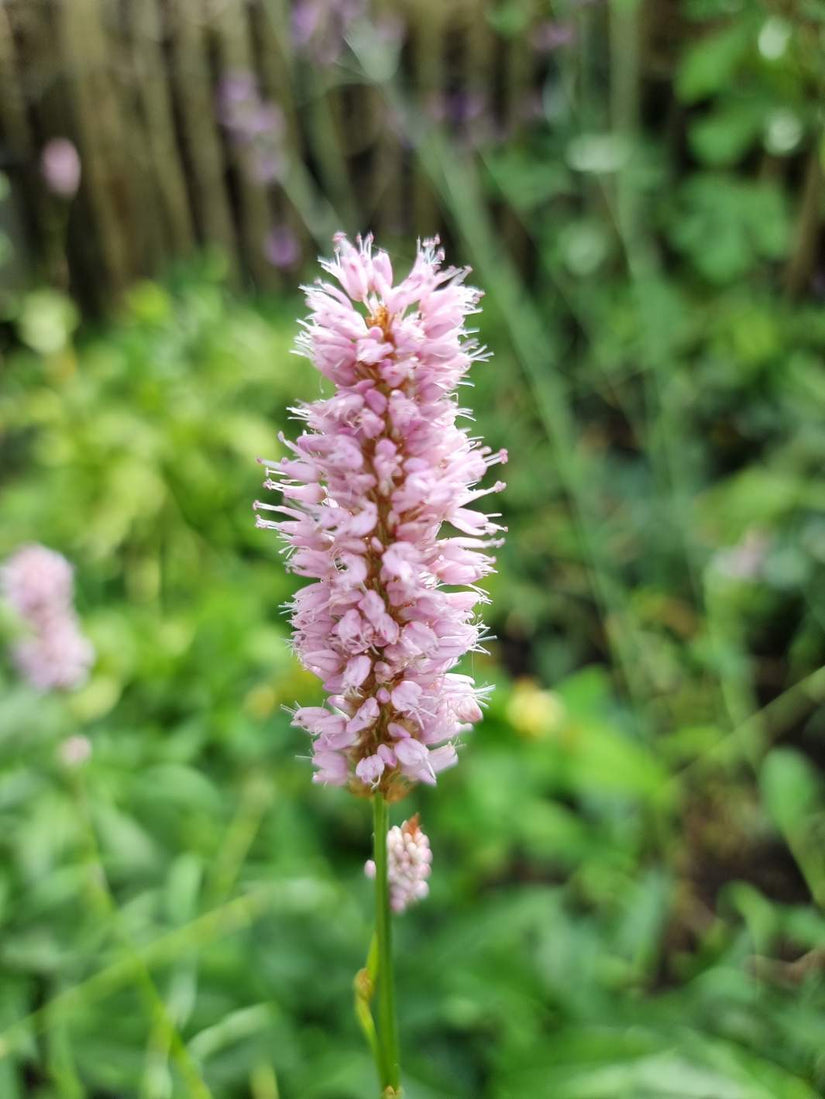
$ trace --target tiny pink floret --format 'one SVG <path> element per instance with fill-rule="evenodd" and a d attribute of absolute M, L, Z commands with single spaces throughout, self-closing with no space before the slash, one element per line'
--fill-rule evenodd
<path fill-rule="evenodd" d="M 395 286 L 389 256 L 373 249 L 370 236 L 355 245 L 338 235 L 333 259 L 321 263 L 331 279 L 305 288 L 309 312 L 296 346 L 336 388 L 332 396 L 293 409 L 306 428 L 295 441 L 282 440 L 289 456 L 267 462 L 266 488 L 281 491 L 281 504 L 255 502 L 258 526 L 276 530 L 288 546 L 288 568 L 311 581 L 291 602 L 295 650 L 303 665 L 322 680 L 330 706 L 298 709 L 293 723 L 312 734 L 316 781 L 399 795 L 414 782 L 435 783 L 437 773 L 456 763 L 456 740 L 480 718 L 483 690 L 453 668 L 468 651 L 478 650 L 483 630 L 475 608 L 487 598 L 476 585 L 492 568 L 502 526 L 469 504 L 505 486 L 477 487 L 491 465 L 506 461 L 506 451 L 492 452 L 459 425 L 469 415 L 457 405 L 456 392 L 473 363 L 487 357 L 465 325 L 468 316 L 478 311 L 480 291 L 464 285 L 467 269 L 445 268 L 436 240 L 420 246 L 411 272 Z"/>

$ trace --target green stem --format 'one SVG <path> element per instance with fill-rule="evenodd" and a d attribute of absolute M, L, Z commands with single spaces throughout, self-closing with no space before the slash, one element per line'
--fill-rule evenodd
<path fill-rule="evenodd" d="M 373 1055 L 380 1079 L 383 1075 L 384 1069 L 383 1051 L 380 1045 L 370 1005 L 373 997 L 378 970 L 378 947 L 376 934 L 373 933 L 367 958 L 366 966 L 357 973 L 354 982 L 354 1004 L 356 1017 Z"/>
<path fill-rule="evenodd" d="M 373 798 L 374 849 L 376 896 L 376 935 L 378 950 L 378 1010 L 379 1040 L 381 1052 L 381 1084 L 385 1094 L 400 1093 L 400 1074 L 398 1036 L 395 1003 L 392 950 L 391 920 L 390 916 L 387 851 L 388 805 L 382 794 L 376 793 Z"/>

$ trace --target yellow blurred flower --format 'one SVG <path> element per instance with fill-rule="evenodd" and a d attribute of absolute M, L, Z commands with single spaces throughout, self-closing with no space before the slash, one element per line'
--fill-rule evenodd
<path fill-rule="evenodd" d="M 564 704 L 556 693 L 542 688 L 531 679 L 520 679 L 515 685 L 506 706 L 507 717 L 515 730 L 525 737 L 532 739 L 545 739 L 559 731 L 565 720 L 566 715 Z"/>
<path fill-rule="evenodd" d="M 278 696 L 272 685 L 262 683 L 255 686 L 246 694 L 243 705 L 244 711 L 251 717 L 259 720 L 263 720 L 270 716 L 278 703 Z"/>

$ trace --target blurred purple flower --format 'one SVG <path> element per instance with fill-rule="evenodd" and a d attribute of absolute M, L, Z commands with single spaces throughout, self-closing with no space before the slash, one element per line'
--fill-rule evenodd
<path fill-rule="evenodd" d="M 299 50 L 307 48 L 312 41 L 313 37 L 322 27 L 325 5 L 319 0 L 299 0 L 293 5 L 291 14 L 292 24 L 292 37 L 294 46 Z"/>
<path fill-rule="evenodd" d="M 42 545 L 33 543 L 21 546 L 0 568 L 0 593 L 11 608 L 24 619 L 31 620 L 48 613 L 55 606 L 67 606 L 71 603 L 73 588 L 73 567 L 63 555 Z"/>
<path fill-rule="evenodd" d="M 376 37 L 383 45 L 397 47 L 402 43 L 406 33 L 406 26 L 402 17 L 395 13 L 386 13 L 377 17 L 374 22 L 374 29 Z"/>
<path fill-rule="evenodd" d="M 430 116 L 437 121 L 459 127 L 479 118 L 484 114 L 485 106 L 485 99 L 480 93 L 463 91 L 456 91 L 447 93 L 437 93 L 430 97 L 428 108 Z"/>
<path fill-rule="evenodd" d="M 448 127 L 465 147 L 473 149 L 487 145 L 498 139 L 498 126 L 487 106 L 486 97 L 480 92 L 460 90 L 452 92 L 432 95 L 427 103 L 426 110 L 430 117 Z"/>
<path fill-rule="evenodd" d="M 54 194 L 67 199 L 72 198 L 77 192 L 81 178 L 81 161 L 76 146 L 67 138 L 53 138 L 46 143 L 41 154 L 41 171 L 48 187 Z"/>
<path fill-rule="evenodd" d="M 282 270 L 295 267 L 301 260 L 301 246 L 297 236 L 288 226 L 282 225 L 274 228 L 268 235 L 264 244 L 264 253 L 269 262 L 275 267 Z"/>
<path fill-rule="evenodd" d="M 534 27 L 531 33 L 531 41 L 535 50 L 540 53 L 549 53 L 562 47 L 570 45 L 575 41 L 576 35 L 575 27 L 571 24 L 548 20 L 540 23 Z"/>
<path fill-rule="evenodd" d="M 56 617 L 48 624 L 44 623 L 42 631 L 17 642 L 12 648 L 12 657 L 20 673 L 39 691 L 80 687 L 87 679 L 89 670 L 94 658 L 94 649 L 80 631 L 76 619 L 72 615 L 65 618 Z"/>
<path fill-rule="evenodd" d="M 224 77 L 219 88 L 219 101 L 223 110 L 229 113 L 234 105 L 247 103 L 257 95 L 257 88 L 254 76 L 247 72 L 233 72 Z"/>
<path fill-rule="evenodd" d="M 297 0 L 292 9 L 292 37 L 296 51 L 306 54 L 312 61 L 323 67 L 331 66 L 339 59 L 353 24 L 358 20 L 367 17 L 367 6 L 365 0 Z"/>
<path fill-rule="evenodd" d="M 245 134 L 248 140 L 254 141 L 256 138 L 266 136 L 281 137 L 284 129 L 284 120 L 282 110 L 274 104 L 264 101 L 259 101 L 249 115 L 245 122 Z"/>
<path fill-rule="evenodd" d="M 271 183 L 283 177 L 287 161 L 283 138 L 285 129 L 283 113 L 278 105 L 262 98 L 255 78 L 251 73 L 237 72 L 226 76 L 220 84 L 217 102 L 218 117 L 233 141 L 244 149 L 249 173 L 258 183 Z"/>
<path fill-rule="evenodd" d="M 256 147 L 251 150 L 249 157 L 249 171 L 252 178 L 257 182 L 263 184 L 270 184 L 283 178 L 286 167 L 286 160 L 281 149 L 268 149 L 264 147 Z"/>

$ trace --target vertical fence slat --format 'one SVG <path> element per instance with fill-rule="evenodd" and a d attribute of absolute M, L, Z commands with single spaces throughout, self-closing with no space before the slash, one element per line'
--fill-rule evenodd
<path fill-rule="evenodd" d="M 103 28 L 108 48 L 109 63 L 106 74 L 106 81 L 117 121 L 107 138 L 115 147 L 114 156 L 130 193 L 128 216 L 132 256 L 130 274 L 143 275 L 160 270 L 174 252 L 171 239 L 163 223 L 163 207 L 158 176 L 153 160 L 150 123 L 141 107 L 141 83 L 134 57 L 133 6 L 118 7 L 113 0 L 109 0 L 108 25 Z"/>
<path fill-rule="evenodd" d="M 503 92 L 505 99 L 504 124 L 505 131 L 511 139 L 523 129 L 525 124 L 524 110 L 526 100 L 534 86 L 535 68 L 535 58 L 530 46 L 529 27 L 523 33 L 512 37 L 505 48 L 505 87 Z M 506 205 L 502 213 L 501 228 L 503 237 L 509 241 L 512 257 L 520 268 L 526 265 L 530 247 L 530 241 L 521 221 L 510 205 Z"/>
<path fill-rule="evenodd" d="M 193 242 L 193 229 L 180 153 L 175 131 L 168 75 L 162 52 L 162 29 L 158 0 L 131 0 L 131 16 L 134 30 L 133 53 L 133 69 L 136 79 L 136 91 L 144 114 L 151 170 L 154 174 L 162 206 L 163 226 L 173 252 L 179 255 L 189 251 Z"/>
<path fill-rule="evenodd" d="M 508 126 L 508 133 L 511 137 L 524 127 L 524 112 L 525 100 L 534 86 L 535 66 L 535 56 L 530 44 L 530 25 L 523 32 L 514 35 L 502 46 L 504 53 L 505 85 L 503 91 L 505 102 L 504 117 Z"/>
<path fill-rule="evenodd" d="M 404 224 L 404 208 L 403 147 L 398 134 L 394 132 L 393 120 L 386 116 L 387 107 L 384 96 L 377 89 L 365 88 L 362 96 L 364 121 L 361 129 L 373 147 L 371 176 L 364 189 L 366 202 L 362 205 L 365 229 L 368 225 L 379 235 L 385 238 L 400 234 Z M 393 0 L 373 0 L 373 14 L 377 23 L 407 14 Z"/>
<path fill-rule="evenodd" d="M 259 182 L 251 178 L 248 165 L 240 153 L 234 153 L 233 160 L 237 176 L 241 240 L 243 244 L 246 264 L 256 281 L 266 284 L 274 279 L 272 269 L 265 259 L 264 248 L 266 237 L 271 227 L 271 218 L 266 190 Z M 207 1 L 206 13 L 211 13 L 210 28 L 214 33 L 217 42 L 221 76 L 243 73 L 257 74 L 251 47 L 247 0 L 219 0 L 218 4 Z"/>
<path fill-rule="evenodd" d="M 80 235 L 77 275 L 100 290 L 116 290 L 147 268 L 157 269 L 168 257 L 188 252 L 195 242 L 214 242 L 227 253 L 233 275 L 247 270 L 260 284 L 274 281 L 263 248 L 273 222 L 287 226 L 307 243 L 303 219 L 315 208 L 304 184 L 314 183 L 336 211 L 325 215 L 324 236 L 334 222 L 351 231 L 374 226 L 385 238 L 399 231 L 430 235 L 441 229 L 442 213 L 437 193 L 406 144 L 409 136 L 383 117 L 384 97 L 367 83 L 346 83 L 347 47 L 330 67 L 307 53 L 295 57 L 290 22 L 294 0 L 0 0 L 0 125 L 7 144 L 29 173 L 37 163 L 32 118 L 43 135 L 63 133 L 77 141 L 84 161 L 83 191 L 78 208 L 91 224 Z M 413 112 L 451 114 L 462 96 L 482 97 L 488 114 L 499 91 L 494 72 L 502 71 L 500 115 L 513 133 L 521 123 L 520 107 L 534 80 L 527 33 L 507 41 L 496 36 L 486 19 L 486 0 L 370 0 L 375 17 L 402 17 L 409 33 L 404 55 L 405 98 Z M 285 187 L 262 185 L 250 176 L 243 149 L 232 147 L 218 117 L 216 93 L 219 82 L 235 70 L 257 75 L 263 96 L 279 104 L 285 117 L 285 141 L 295 170 Z M 10 22 L 25 15 L 27 28 L 36 6 L 38 27 L 53 22 L 59 30 L 57 50 L 42 47 Z M 519 255 L 527 248 L 525 236 L 506 209 L 498 212 Z M 446 119 L 457 140 L 473 139 L 474 119 Z M 36 196 L 22 190 L 33 224 L 40 221 Z M 34 54 L 44 73 L 35 80 L 27 68 Z M 118 13 L 128 26 L 128 35 L 117 30 Z M 101 253 L 86 263 L 86 251 Z M 322 20 L 336 13 L 321 10 Z"/>
<path fill-rule="evenodd" d="M 285 126 L 285 144 L 290 158 L 302 158 L 304 150 L 304 142 L 293 92 L 294 73 L 289 50 L 289 15 L 283 0 L 262 0 L 260 25 L 262 85 L 267 95 L 275 101 L 283 113 Z M 302 250 L 309 244 L 310 237 L 299 214 L 283 189 L 279 189 L 275 199 L 282 223 L 292 231 L 300 243 Z"/>
<path fill-rule="evenodd" d="M 290 54 L 289 17 L 283 0 L 261 0 L 261 60 L 262 82 L 267 94 L 273 97 L 283 111 L 286 129 L 285 136 L 290 152 L 299 156 L 303 149 L 303 140 L 293 92 L 294 82 L 294 68 Z"/>
<path fill-rule="evenodd" d="M 113 131 L 117 129 L 113 100 L 106 76 L 109 54 L 99 19 L 101 6 L 94 0 L 71 0 L 71 3 L 57 3 L 55 7 L 59 31 L 59 47 L 68 82 L 74 121 L 83 158 L 85 185 L 108 285 L 116 293 L 123 288 L 134 271 L 133 257 L 127 236 L 129 220 L 124 216 L 123 201 L 118 201 L 117 187 L 129 187 L 123 176 L 117 178 L 118 165 L 114 156 Z"/>
<path fill-rule="evenodd" d="M 444 92 L 444 37 L 448 22 L 449 6 L 439 0 L 411 0 L 409 6 L 412 41 L 412 67 L 415 79 L 414 103 L 421 112 L 430 113 Z M 416 232 L 425 237 L 434 235 L 440 228 L 440 216 L 439 205 L 428 177 L 415 163 L 413 169 L 413 206 Z"/>
<path fill-rule="evenodd" d="M 303 115 L 308 147 L 312 153 L 320 183 L 335 212 L 340 228 L 351 233 L 360 229 L 359 221 L 361 215 L 347 160 L 338 92 L 331 84 L 321 66 L 307 57 L 300 80 L 300 89 L 305 101 Z"/>
<path fill-rule="evenodd" d="M 495 90 L 492 79 L 493 42 L 490 30 L 486 23 L 483 0 L 467 0 L 462 13 L 465 48 L 463 63 L 463 75 L 464 93 L 468 101 L 467 137 L 471 140 L 478 134 L 487 137 L 486 131 L 493 117 L 495 105 L 493 98 Z"/>
<path fill-rule="evenodd" d="M 13 30 L 9 10 L 0 2 L 0 131 L 2 138 L 0 170 L 9 171 L 13 180 L 21 171 L 24 175 L 32 169 L 33 142 L 26 114 L 24 97 L 20 84 Z M 19 214 L 20 201 L 18 193 L 13 193 L 9 204 L 0 208 L 0 229 L 12 242 L 12 253 L 0 267 L 0 292 L 25 279 L 26 260 Z"/>
<path fill-rule="evenodd" d="M 226 187 L 222 149 L 216 129 L 214 99 L 209 70 L 203 19 L 191 0 L 164 0 L 168 7 L 171 37 L 172 75 L 180 105 L 182 140 L 189 169 L 202 242 L 214 243 L 222 248 L 227 258 L 232 275 L 236 280 L 240 268 L 237 244 Z"/>
<path fill-rule="evenodd" d="M 16 54 L 10 14 L 6 5 L 0 2 L 0 123 L 10 151 L 13 155 L 22 158 L 31 151 L 32 145 L 30 130 L 26 117 L 25 104 L 17 71 Z"/>

